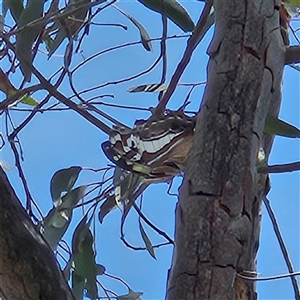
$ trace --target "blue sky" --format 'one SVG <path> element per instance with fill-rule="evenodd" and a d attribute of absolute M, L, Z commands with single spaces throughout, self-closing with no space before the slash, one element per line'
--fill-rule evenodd
<path fill-rule="evenodd" d="M 96 168 L 104 167 L 108 162 L 101 151 L 100 144 L 108 137 L 74 112 L 65 111 L 39 113 L 20 134 L 25 159 L 22 165 L 28 180 L 30 191 L 45 215 L 52 206 L 49 185 L 53 173 L 59 169 L 75 165 Z M 119 230 L 121 213 L 117 209 L 106 217 L 102 226 L 96 220 L 97 262 L 105 266 L 108 273 L 121 277 L 136 291 L 143 291 L 143 299 L 163 299 L 165 295 L 166 277 L 172 255 L 172 247 L 168 246 L 156 249 L 156 261 L 146 252 L 136 252 L 125 247 L 119 237 Z M 74 83 L 78 91 L 107 82 L 115 81 L 141 72 L 152 64 L 159 54 L 159 42 L 153 42 L 153 52 L 147 52 L 140 44 L 109 52 L 88 63 L 74 75 Z M 296 271 L 300 271 L 299 214 L 299 172 L 271 175 L 272 188 L 269 197 L 277 218 L 293 264 Z M 129 20 L 112 8 L 108 8 L 99 14 L 95 21 L 102 23 L 121 23 L 129 27 L 127 31 L 119 27 L 107 26 L 92 26 L 89 35 L 84 41 L 81 54 L 74 55 L 72 66 L 76 66 L 79 62 L 93 54 L 107 48 L 129 42 L 139 40 L 139 33 Z M 174 229 L 174 211 L 177 198 L 166 195 L 168 184 L 151 185 L 144 195 L 143 210 L 146 216 L 157 226 L 172 237 Z M 159 82 L 161 74 L 161 63 L 153 71 L 137 79 L 117 85 L 111 85 L 87 95 L 87 97 L 103 94 L 113 94 L 115 99 L 105 98 L 99 100 L 115 104 L 149 107 L 157 105 L 157 95 L 150 93 L 127 93 L 126 89 L 141 84 Z M 286 273 L 287 269 L 268 216 L 264 209 L 257 271 L 263 276 L 268 276 Z M 285 67 L 282 105 L 280 115 L 282 119 L 300 128 L 299 107 L 299 72 L 289 67 Z M 142 23 L 152 38 L 161 36 L 161 19 L 160 15 L 150 11 L 136 1 L 119 1 L 116 5 Z M 205 52 L 212 36 L 212 29 L 196 50 L 190 64 L 179 82 L 190 83 L 205 81 L 207 58 Z M 276 137 L 270 159 L 270 164 L 286 163 L 299 160 L 300 144 L 298 140 Z M 294 299 L 290 278 L 274 281 L 258 283 L 259 299 Z M 167 41 L 167 56 L 168 60 L 167 81 L 169 81 L 183 53 L 186 43 L 186 38 L 178 38 Z M 45 54 L 39 53 L 34 65 L 48 77 L 63 63 L 63 48 L 61 46 L 49 62 Z M 138 119 L 150 117 L 148 113 L 100 106 L 104 111 L 130 126 Z M 132 244 L 142 246 L 136 214 L 132 211 L 126 224 L 125 235 Z M 174 109 L 179 107 L 188 92 L 188 87 L 177 87 L 168 107 Z M 7 173 L 21 200 L 25 199 L 23 189 L 15 167 Z M 195 23 L 201 11 L 202 4 L 196 1 L 187 1 L 183 3 Z M 77 185 L 86 184 L 101 179 L 101 174 L 85 171 L 80 176 Z M 199 86 L 192 92 L 190 110 L 198 110 L 204 87 Z M 98 279 L 109 288 L 120 294 L 125 294 L 127 289 L 103 276 Z M 7 143 L 0 156 L 10 165 L 14 167 L 14 159 Z M 16 126 L 27 116 L 28 112 L 13 111 L 12 116 Z M 68 242 L 71 238 L 71 231 L 78 222 L 81 213 L 79 209 L 75 214 L 71 228 L 65 237 Z M 182 35 L 181 30 L 168 21 L 168 35 Z M 152 231 L 145 226 L 147 232 L 154 243 L 163 241 Z M 59 90 L 70 96 L 71 92 L 66 80 Z M 21 75 L 17 72 L 11 78 L 16 86 L 21 82 Z M 176 192 L 180 181 L 178 177 L 171 191 Z M 36 100 L 41 100 L 45 93 L 40 92 L 35 94 Z M 2 61 L 2 67 L 6 72 L 7 64 Z M 1 123 L 4 132 L 4 120 L 2 116 Z M 4 95 L 0 94 L 0 100 L 5 99 Z"/>

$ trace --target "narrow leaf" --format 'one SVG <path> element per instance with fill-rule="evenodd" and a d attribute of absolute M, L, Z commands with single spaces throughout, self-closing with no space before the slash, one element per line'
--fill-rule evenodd
<path fill-rule="evenodd" d="M 72 253 L 75 254 L 82 252 L 82 249 L 80 248 L 83 240 L 84 240 L 87 230 L 88 232 L 89 226 L 86 224 L 87 220 L 87 215 L 85 215 L 77 226 L 73 234 L 72 241 Z"/>
<path fill-rule="evenodd" d="M 65 195 L 61 198 L 61 204 L 59 205 L 59 209 L 72 209 L 76 206 L 80 199 L 82 199 L 85 193 L 86 188 L 85 184 L 84 186 L 80 186 L 70 191 Z"/>
<path fill-rule="evenodd" d="M 146 248 L 150 255 L 155 259 L 156 259 L 154 249 L 151 242 L 146 233 L 142 225 L 140 219 L 139 222 L 139 227 L 143 241 L 144 241 Z"/>
<path fill-rule="evenodd" d="M 24 104 L 35 107 L 39 104 L 35 99 L 30 96 L 26 95 L 24 95 L 19 101 Z"/>
<path fill-rule="evenodd" d="M 97 272 L 97 266 L 95 262 L 95 254 L 93 248 L 93 237 L 92 233 L 89 228 L 89 224 L 86 224 L 87 216 L 85 216 L 79 224 L 75 230 L 72 241 L 72 248 L 74 263 L 74 272 L 81 277 L 85 279 L 85 287 L 87 291 L 87 296 L 92 299 L 96 299 L 98 296 L 98 291 L 96 282 Z"/>
<path fill-rule="evenodd" d="M 53 250 L 56 248 L 58 243 L 61 239 L 67 230 L 72 218 L 72 211 L 65 211 L 59 212 L 54 206 L 49 212 L 47 216 L 45 217 L 43 225 L 43 236 L 49 245 Z"/>
<path fill-rule="evenodd" d="M 115 199 L 115 195 L 111 195 L 104 201 L 100 207 L 100 208 L 98 216 L 99 221 L 102 225 L 105 216 L 111 211 L 117 207 L 117 205 Z"/>
<path fill-rule="evenodd" d="M 193 30 L 195 26 L 191 18 L 185 9 L 175 0 L 137 0 L 141 3 L 150 9 L 157 12 L 163 13 L 179 27 L 184 31 L 186 32 L 193 31 Z"/>
<path fill-rule="evenodd" d="M 56 22 L 54 25 L 54 29 L 57 30 L 57 34 L 53 40 L 47 38 L 49 49 L 49 58 L 54 53 L 66 38 L 71 38 L 78 33 L 82 26 L 87 16 L 89 9 L 89 5 L 86 6 L 78 10 L 75 9 L 80 6 L 81 6 L 85 3 L 87 4 L 91 2 L 91 0 L 70 0 L 65 10 L 61 13 L 66 16 L 62 17 L 58 17 Z M 72 13 L 72 10 L 77 10 L 71 15 L 66 15 L 68 12 Z"/>
<path fill-rule="evenodd" d="M 8 96 L 9 95 L 17 91 L 15 87 L 12 84 L 8 78 L 7 74 L 4 73 L 0 67 L 0 90 Z"/>
<path fill-rule="evenodd" d="M 5 16 L 8 10 L 10 10 L 10 12 L 16 23 L 17 23 L 24 9 L 23 2 L 23 0 L 3 0 L 2 7 L 2 11 L 5 18 Z"/>
<path fill-rule="evenodd" d="M 17 94 L 20 94 L 20 91 L 12 93 L 9 94 L 12 95 L 16 94 L 16 96 L 18 99 L 12 103 L 7 106 L 9 108 L 15 107 L 16 106 L 20 103 L 34 107 L 36 107 L 39 103 L 33 98 L 27 95 L 25 95 L 21 97 L 18 95 Z"/>
<path fill-rule="evenodd" d="M 22 103 L 30 106 L 34 106 L 34 107 L 38 105 L 38 102 L 31 97 L 27 95 L 22 95 L 21 91 L 17 90 L 12 84 L 8 78 L 8 77 L 0 68 L 0 90 L 4 93 L 5 93 L 7 97 L 10 96 L 16 95 L 16 101 L 11 104 L 8 105 L 8 108 L 10 108 L 17 105 L 17 104 L 21 102 Z"/>
<path fill-rule="evenodd" d="M 72 292 L 76 300 L 82 300 L 84 295 L 85 283 L 85 278 L 79 275 L 75 272 L 73 270 L 72 275 Z"/>
<path fill-rule="evenodd" d="M 50 190 L 53 202 L 56 203 L 61 197 L 61 193 L 64 191 L 68 192 L 74 185 L 77 179 L 82 168 L 78 166 L 73 166 L 71 167 L 66 169 L 62 169 L 54 173 L 54 174 L 51 179 L 50 188 Z"/>
<path fill-rule="evenodd" d="M 264 131 L 267 133 L 273 134 L 286 137 L 293 138 L 300 138 L 300 130 L 296 127 L 292 125 L 291 125 L 284 121 L 280 119 L 270 115 L 268 115 L 265 122 L 265 126 Z"/>
<path fill-rule="evenodd" d="M 44 231 L 43 233 L 44 237 L 52 249 L 55 249 L 58 243 L 64 235 L 70 224 L 74 207 L 76 206 L 79 200 L 83 197 L 85 190 L 86 186 L 81 186 L 70 191 L 62 197 L 60 201 L 56 201 L 57 206 L 52 208 L 44 220 Z"/>
<path fill-rule="evenodd" d="M 134 18 L 126 13 L 120 9 L 118 7 L 114 6 L 117 10 L 125 16 L 138 28 L 140 35 L 142 44 L 147 51 L 152 51 L 152 45 L 150 39 L 150 37 L 148 33 L 144 27 Z"/>
<path fill-rule="evenodd" d="M 73 259 L 71 255 L 66 265 L 63 270 L 63 274 L 66 281 L 69 281 L 71 273 Z"/>
<path fill-rule="evenodd" d="M 29 26 L 23 30 L 18 33 L 16 39 L 16 53 L 18 58 L 20 62 L 20 68 L 23 74 L 26 81 L 31 81 L 31 70 L 28 64 L 32 64 L 33 60 L 32 47 L 34 43 L 41 31 L 44 26 L 40 24 L 33 26 Z M 28 0 L 26 8 L 23 11 L 19 19 L 18 24 L 18 28 L 21 28 L 26 25 L 43 16 L 43 12 L 44 0 Z"/>

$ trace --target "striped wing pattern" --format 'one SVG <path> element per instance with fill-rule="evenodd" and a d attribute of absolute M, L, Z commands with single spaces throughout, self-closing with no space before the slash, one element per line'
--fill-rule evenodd
<path fill-rule="evenodd" d="M 149 121 L 147 120 L 137 120 L 132 130 L 121 127 L 114 127 L 114 135 L 109 138 L 111 139 L 102 145 L 104 152 L 110 160 L 121 168 L 130 171 L 134 171 L 150 177 L 165 177 L 166 175 L 175 176 L 180 173 L 193 139 L 195 124 L 195 117 L 189 117 L 182 113 L 170 112 L 163 117 L 162 119 Z"/>
<path fill-rule="evenodd" d="M 114 133 L 109 140 L 101 144 L 104 153 L 108 159 L 116 165 L 116 169 L 114 177 L 118 183 L 114 181 L 114 195 L 107 198 L 100 208 L 99 217 L 100 222 L 102 223 L 104 216 L 122 203 L 124 206 L 124 211 L 128 211 L 135 200 L 145 189 L 149 184 L 169 181 L 175 176 L 180 175 L 189 150 L 192 144 L 196 119 L 188 116 L 181 112 L 169 112 L 161 118 L 156 120 L 137 120 L 132 129 L 114 126 Z M 127 180 L 133 176 L 136 180 Z"/>

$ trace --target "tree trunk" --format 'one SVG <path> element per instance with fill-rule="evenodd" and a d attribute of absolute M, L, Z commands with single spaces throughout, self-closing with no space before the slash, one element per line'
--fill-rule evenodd
<path fill-rule="evenodd" d="M 257 172 L 258 162 L 257 158 L 260 147 L 264 147 L 267 160 L 271 148 L 272 138 L 263 134 L 264 123 L 267 113 L 278 114 L 281 97 L 281 83 L 284 64 L 285 49 L 280 32 L 278 9 L 281 1 L 265 0 L 233 0 L 229 1 L 215 0 L 214 5 L 216 15 L 215 33 L 208 51 L 210 58 L 208 66 L 208 80 L 200 112 L 198 116 L 194 142 L 189 154 L 183 183 L 180 189 L 180 197 L 176 210 L 175 245 L 172 266 L 169 272 L 166 298 L 170 300 L 209 299 L 216 300 L 257 299 L 254 281 L 242 279 L 238 274 L 251 276 L 256 270 L 256 254 L 258 250 L 261 214 L 261 203 L 268 177 Z"/>
<path fill-rule="evenodd" d="M 34 226 L 18 200 L 2 168 L 0 168 L 0 254 L 0 297 L 4 300 L 72 300 L 74 299 L 67 283 L 50 248 L 46 243 Z"/>

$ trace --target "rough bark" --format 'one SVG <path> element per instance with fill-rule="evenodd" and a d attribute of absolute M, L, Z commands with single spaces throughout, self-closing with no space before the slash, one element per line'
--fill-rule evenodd
<path fill-rule="evenodd" d="M 70 300 L 74 299 L 67 283 L 50 248 L 36 230 L 34 226 L 18 200 L 2 168 L 0 168 L 0 254 L 0 297 L 4 300 Z"/>
<path fill-rule="evenodd" d="M 267 159 L 271 148 L 272 137 L 263 135 L 264 121 L 268 111 L 275 115 L 278 114 L 281 97 L 281 83 L 284 64 L 285 49 L 279 27 L 279 1 L 267 0 L 233 0 L 229 1 L 215 0 L 214 5 L 216 15 L 215 33 L 208 51 L 210 58 L 208 66 L 208 80 L 197 123 L 194 142 L 189 155 L 183 183 L 180 189 L 180 197 L 176 210 L 175 244 L 172 265 L 169 273 L 166 298 L 170 300 L 209 299 L 256 299 L 255 283 L 240 278 L 236 274 L 256 271 L 256 254 L 258 249 L 261 213 L 261 201 L 265 188 L 267 177 L 257 174 L 257 154 L 262 145 L 265 150 Z"/>

